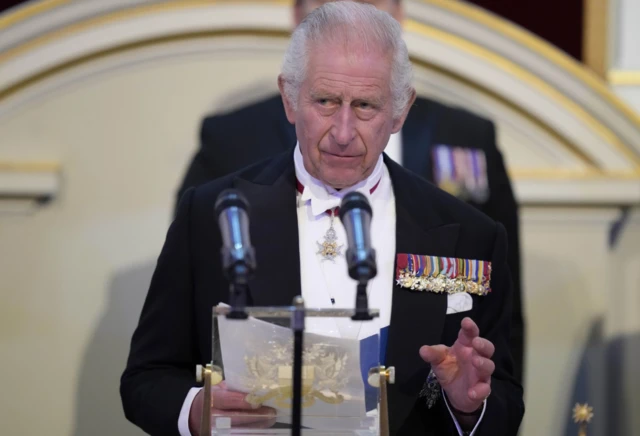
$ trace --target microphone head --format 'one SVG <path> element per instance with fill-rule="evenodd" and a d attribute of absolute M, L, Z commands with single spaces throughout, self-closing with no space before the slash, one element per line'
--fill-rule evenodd
<path fill-rule="evenodd" d="M 223 268 L 227 276 L 236 284 L 245 283 L 249 279 L 256 266 L 254 249 L 251 245 L 249 233 L 249 203 L 239 190 L 228 189 L 221 192 L 216 200 L 214 209 L 220 230 L 222 245 L 221 251 Z"/>
<path fill-rule="evenodd" d="M 340 206 L 339 215 L 347 233 L 348 247 L 346 253 L 346 257 L 349 275 L 360 283 L 365 283 L 376 275 L 375 251 L 371 245 L 370 227 L 372 216 L 372 209 L 366 196 L 358 192 L 351 192 L 343 198 Z"/>
<path fill-rule="evenodd" d="M 215 213 L 217 217 L 226 209 L 230 207 L 236 207 L 245 211 L 249 214 L 249 206 L 248 202 L 244 196 L 241 192 L 235 189 L 227 189 L 222 191 L 217 198 L 215 205 Z"/>
<path fill-rule="evenodd" d="M 366 196 L 361 193 L 355 191 L 348 194 L 343 197 L 339 210 L 339 216 L 342 222 L 346 214 L 354 209 L 361 209 L 367 212 L 371 218 L 372 214 L 372 210 L 368 200 Z"/>

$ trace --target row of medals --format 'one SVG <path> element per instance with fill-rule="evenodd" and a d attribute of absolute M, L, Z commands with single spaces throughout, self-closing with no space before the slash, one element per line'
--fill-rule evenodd
<path fill-rule="evenodd" d="M 487 293 L 487 287 L 462 277 L 452 279 L 441 274 L 438 276 L 424 276 L 416 277 L 406 269 L 399 276 L 397 282 L 399 286 L 413 290 L 428 291 L 439 293 L 445 292 L 449 294 L 467 292 L 471 294 L 483 295 Z M 318 253 L 323 259 L 333 261 L 341 254 L 342 245 L 338 245 L 337 236 L 332 223 L 324 236 L 324 240 L 322 243 L 318 242 Z M 333 213 L 331 219 L 333 222 Z M 484 284 L 484 277 L 482 281 Z"/>
<path fill-rule="evenodd" d="M 488 291 L 487 287 L 465 278 L 459 277 L 454 279 L 447 277 L 442 274 L 436 277 L 432 276 L 423 276 L 417 277 L 409 271 L 405 270 L 398 276 L 397 283 L 399 286 L 413 290 L 428 291 L 439 293 L 445 292 L 449 294 L 466 292 L 472 294 L 484 295 Z"/>

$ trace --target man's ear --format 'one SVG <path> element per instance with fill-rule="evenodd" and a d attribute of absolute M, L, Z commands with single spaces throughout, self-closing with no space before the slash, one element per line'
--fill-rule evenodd
<path fill-rule="evenodd" d="M 417 95 L 415 89 L 412 88 L 411 92 L 411 96 L 407 104 L 399 118 L 394 119 L 392 129 L 392 133 L 396 133 L 400 131 L 407 117 L 409 112 L 415 101 Z"/>
<path fill-rule="evenodd" d="M 292 103 L 289 99 L 285 91 L 286 79 L 281 75 L 278 76 L 278 85 L 285 110 L 286 116 L 288 120 L 291 124 L 295 124 L 295 118 L 296 112 Z"/>

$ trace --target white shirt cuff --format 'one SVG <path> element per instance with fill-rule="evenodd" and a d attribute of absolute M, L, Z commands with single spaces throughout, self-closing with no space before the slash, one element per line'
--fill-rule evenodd
<path fill-rule="evenodd" d="M 442 390 L 442 395 L 448 410 L 453 420 L 457 430 L 459 436 L 463 436 L 464 433 L 459 424 L 448 403 L 444 390 Z M 481 414 L 476 424 L 473 429 L 469 434 L 469 436 L 473 436 L 478 427 L 482 420 L 486 409 L 487 400 L 483 401 L 483 406 Z"/>
<path fill-rule="evenodd" d="M 202 388 L 195 387 L 190 389 L 185 399 L 179 415 L 178 426 L 179 434 L 182 436 L 192 436 L 189 427 L 189 419 L 191 407 L 196 395 L 199 393 Z"/>

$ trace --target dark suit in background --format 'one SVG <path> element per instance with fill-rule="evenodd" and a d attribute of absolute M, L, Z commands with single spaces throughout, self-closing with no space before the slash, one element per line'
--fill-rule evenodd
<path fill-rule="evenodd" d="M 432 147 L 443 144 L 448 146 L 483 150 L 486 156 L 489 191 L 489 198 L 483 203 L 468 202 L 496 221 L 501 222 L 505 227 L 509 242 L 508 262 L 514 286 L 513 311 L 510 344 L 515 364 L 515 376 L 522 383 L 525 336 L 521 285 L 518 208 L 504 164 L 502 156 L 496 145 L 494 126 L 492 122 L 466 111 L 446 106 L 437 102 L 419 97 L 412 108 L 402 130 L 402 154 L 403 166 L 430 181 L 434 180 Z M 204 118 L 200 134 L 201 146 L 192 161 L 178 194 L 178 200 L 187 189 L 226 175 L 291 148 L 297 143 L 295 129 L 286 118 L 282 101 L 279 95 L 226 114 Z"/>
<path fill-rule="evenodd" d="M 302 294 L 296 198 L 296 179 L 292 152 L 287 152 L 235 174 L 186 191 L 161 253 L 132 343 L 128 363 L 121 382 L 121 393 L 126 417 L 148 433 L 156 435 L 176 435 L 179 412 L 187 393 L 195 384 L 194 366 L 211 360 L 211 308 L 221 301 L 227 301 L 228 284 L 222 271 L 220 248 L 222 244 L 213 206 L 222 189 L 235 188 L 242 192 L 252 206 L 250 233 L 255 250 L 258 269 L 249 284 L 253 302 L 257 306 L 290 305 L 293 297 Z M 429 367 L 418 354 L 420 346 L 440 344 L 451 346 L 457 339 L 462 319 L 467 316 L 476 322 L 483 336 L 495 345 L 494 360 L 496 367 L 491 384 L 492 391 L 475 436 L 512 436 L 516 434 L 524 412 L 521 386 L 515 381 L 508 342 L 512 289 L 507 262 L 506 232 L 502 226 L 385 157 L 394 190 L 396 206 L 396 252 L 492 261 L 491 293 L 485 296 L 473 295 L 473 308 L 466 312 L 447 314 L 448 294 L 410 291 L 393 283 L 392 306 L 387 349 L 387 365 L 396 367 L 396 382 L 388 387 L 391 434 L 398 436 L 458 436 L 453 421 L 442 398 L 429 410 L 424 399 L 418 397 L 429 372 Z"/>

